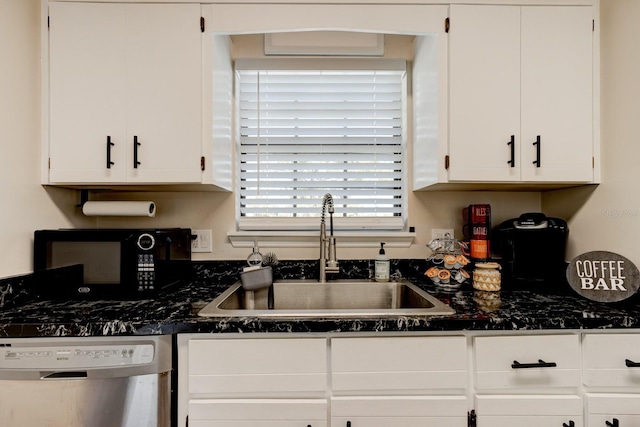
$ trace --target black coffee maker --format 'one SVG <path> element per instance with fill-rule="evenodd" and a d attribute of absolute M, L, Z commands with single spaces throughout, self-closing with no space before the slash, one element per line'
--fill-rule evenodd
<path fill-rule="evenodd" d="M 503 280 L 506 284 L 524 285 L 555 284 L 564 283 L 566 266 L 565 257 L 566 245 L 569 231 L 566 220 L 549 217 L 542 213 L 523 213 L 519 218 L 510 219 L 501 223 L 494 232 L 494 248 L 497 254 L 502 256 Z"/>

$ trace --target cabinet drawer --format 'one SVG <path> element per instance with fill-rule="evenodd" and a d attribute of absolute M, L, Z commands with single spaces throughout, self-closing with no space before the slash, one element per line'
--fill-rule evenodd
<path fill-rule="evenodd" d="M 462 396 L 390 396 L 372 397 L 334 397 L 331 401 L 331 426 L 346 426 L 348 421 L 352 427 L 387 427 L 391 426 L 406 427 L 466 427 L 468 406 L 466 397 Z"/>
<path fill-rule="evenodd" d="M 584 383 L 589 386 L 640 386 L 640 335 L 632 334 L 587 334 L 583 337 Z"/>
<path fill-rule="evenodd" d="M 400 337 L 378 338 L 336 338 L 331 340 L 332 388 L 339 391 L 354 390 L 403 390 L 461 388 L 467 387 L 467 353 L 466 338 L 462 336 L 454 337 Z"/>
<path fill-rule="evenodd" d="M 476 396 L 476 411 L 478 427 L 558 427 L 564 424 L 569 425 L 572 420 L 575 427 L 581 427 L 583 423 L 583 405 L 582 400 L 579 396 L 571 395 L 495 395 L 485 396 Z"/>
<path fill-rule="evenodd" d="M 481 389 L 500 389 L 554 387 L 575 387 L 581 384 L 579 335 L 550 335 L 548 336 L 513 336 L 491 337 L 476 337 L 474 343 L 477 387 Z"/>
<path fill-rule="evenodd" d="M 325 392 L 327 385 L 326 354 L 326 339 L 217 339 L 215 340 L 190 340 L 189 345 L 189 392 L 196 394 L 207 394 L 213 397 L 247 395 L 258 397 L 275 394 L 302 392 Z"/>
<path fill-rule="evenodd" d="M 599 426 L 614 425 L 614 419 L 618 419 L 618 425 L 622 427 L 640 425 L 640 394 L 586 394 L 586 408 L 590 425 L 595 426 Z M 612 424 L 605 424 L 608 422 Z"/>
<path fill-rule="evenodd" d="M 233 399 L 204 399 L 189 401 L 189 427 L 299 427 L 301 426 L 327 427 L 327 402 L 323 399 L 255 399 L 251 400 Z"/>

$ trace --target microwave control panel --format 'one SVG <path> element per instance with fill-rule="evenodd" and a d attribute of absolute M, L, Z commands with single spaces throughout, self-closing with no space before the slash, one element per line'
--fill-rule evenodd
<path fill-rule="evenodd" d="M 138 248 L 142 252 L 138 253 L 137 275 L 138 291 L 149 291 L 155 289 L 155 268 L 154 253 L 145 251 L 151 251 L 155 246 L 155 239 L 150 233 L 143 233 L 138 237 L 137 244 Z"/>

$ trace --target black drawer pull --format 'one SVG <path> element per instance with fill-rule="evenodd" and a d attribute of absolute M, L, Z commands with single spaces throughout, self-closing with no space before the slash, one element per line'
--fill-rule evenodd
<path fill-rule="evenodd" d="M 134 142 L 133 147 L 134 151 L 133 166 L 136 170 L 141 163 L 138 160 L 138 147 L 143 144 L 138 142 L 138 137 L 134 135 Z"/>
<path fill-rule="evenodd" d="M 538 169 L 541 165 L 541 144 L 540 135 L 538 135 L 536 140 L 532 145 L 536 146 L 536 160 L 532 162 Z"/>
<path fill-rule="evenodd" d="M 614 418 L 613 418 L 612 422 L 606 421 L 605 422 L 607 426 L 612 427 L 619 427 L 619 423 L 618 419 Z"/>
<path fill-rule="evenodd" d="M 628 367 L 640 367 L 640 363 L 632 361 L 633 360 L 627 359 L 625 361 L 625 365 Z"/>
<path fill-rule="evenodd" d="M 510 159 L 507 163 L 509 164 L 511 168 L 515 167 L 515 135 L 511 135 L 510 140 L 507 144 L 510 148 Z"/>
<path fill-rule="evenodd" d="M 554 362 L 544 362 L 543 360 L 539 359 L 537 363 L 519 363 L 518 361 L 514 361 L 511 366 L 514 370 L 515 369 L 540 368 L 555 367 L 558 365 Z"/>
<path fill-rule="evenodd" d="M 563 423 L 563 427 L 575 427 L 575 423 L 573 421 L 569 421 L 569 424 Z"/>
<path fill-rule="evenodd" d="M 112 168 L 110 167 L 115 164 L 112 160 L 111 157 L 111 149 L 115 144 L 111 142 L 111 137 L 107 135 L 106 154 L 106 165 L 107 169 L 108 169 Z"/>

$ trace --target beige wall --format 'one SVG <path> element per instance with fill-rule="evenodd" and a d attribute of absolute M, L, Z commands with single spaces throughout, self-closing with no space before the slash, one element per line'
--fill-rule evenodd
<path fill-rule="evenodd" d="M 36 0 L 0 0 L 0 238 L 0 278 L 32 271 L 32 232 L 37 228 L 69 226 L 83 221 L 75 215 L 73 209 L 63 212 L 56 206 L 70 206 L 75 202 L 76 194 L 67 190 L 55 189 L 47 191 L 40 184 L 40 61 L 40 2 Z"/>
<path fill-rule="evenodd" d="M 528 210 L 543 209 L 546 213 L 568 218 L 571 229 L 568 258 L 589 250 L 610 250 L 626 256 L 640 266 L 640 252 L 635 248 L 640 236 L 640 170 L 638 163 L 640 156 L 640 108 L 640 56 L 636 53 L 640 41 L 640 0 L 601 0 L 602 185 L 542 193 L 446 192 L 409 193 L 409 224 L 416 227 L 418 236 L 412 248 L 389 251 L 392 258 L 420 258 L 429 254 L 424 244 L 429 240 L 431 228 L 453 227 L 459 235 L 461 224 L 460 209 L 470 203 L 492 203 L 494 224 Z M 38 228 L 74 226 L 182 226 L 213 229 L 214 253 L 197 255 L 196 259 L 241 259 L 247 255 L 247 249 L 235 249 L 227 242 L 226 231 L 234 229 L 234 196 L 226 193 L 136 193 L 117 195 L 118 198 L 144 199 L 151 198 L 158 203 L 158 217 L 151 219 L 86 219 L 78 215 L 76 192 L 60 189 L 43 189 L 39 182 L 40 107 L 39 102 L 39 0 L 0 0 L 0 196 L 2 200 L 0 211 L 0 241 L 3 249 L 0 258 L 0 278 L 31 271 L 31 242 L 33 230 Z M 314 258 L 318 254 L 316 248 L 300 249 L 277 249 L 278 256 L 284 259 Z M 341 258 L 368 258 L 375 256 L 375 249 L 341 249 Z M 97 197 L 114 198 L 112 194 Z"/>
<path fill-rule="evenodd" d="M 567 259 L 582 253 L 595 250 L 605 250 L 615 252 L 627 257 L 636 264 L 640 266 L 640 252 L 637 245 L 640 240 L 640 58 L 638 47 L 640 43 L 640 0 L 601 0 L 601 121 L 602 185 L 559 191 L 543 194 L 542 205 L 545 210 L 569 218 L 570 238 Z"/>
<path fill-rule="evenodd" d="M 536 211 L 540 209 L 540 192 L 521 193 L 511 192 L 409 192 L 408 198 L 409 208 L 409 225 L 414 226 L 417 232 L 417 237 L 412 246 L 405 249 L 391 248 L 386 251 L 391 258 L 424 258 L 431 252 L 425 247 L 431 237 L 431 228 L 454 228 L 457 238 L 462 236 L 462 207 L 472 203 L 491 203 L 494 214 L 494 223 L 516 216 L 525 211 Z M 248 254 L 248 248 L 234 248 L 229 244 L 226 233 L 235 228 L 235 199 L 232 194 L 216 193 L 157 193 L 152 196 L 158 207 L 158 215 L 154 220 L 144 219 L 127 220 L 119 219 L 100 219 L 100 227 L 132 225 L 141 226 L 152 223 L 156 226 L 185 226 L 193 228 L 211 228 L 213 237 L 213 254 L 194 254 L 194 259 L 244 259 Z M 242 35 L 232 37 L 232 54 L 234 58 L 254 58 L 263 56 L 263 36 Z M 389 58 L 401 58 L 411 61 L 413 52 L 412 37 L 386 35 L 385 40 L 385 56 Z M 360 259 L 375 258 L 378 249 L 373 242 L 371 248 L 343 248 L 338 235 L 339 259 Z M 280 259 L 312 259 L 318 256 L 318 247 L 309 248 L 281 248 L 273 249 Z M 103 199 L 123 198 L 123 195 L 106 194 L 99 196 Z M 131 194 L 126 196 L 134 199 L 148 197 L 150 195 Z M 261 245 L 261 250 L 270 250 L 267 246 Z M 411 152 L 409 143 L 409 166 Z M 412 181 L 410 175 L 407 184 Z"/>

